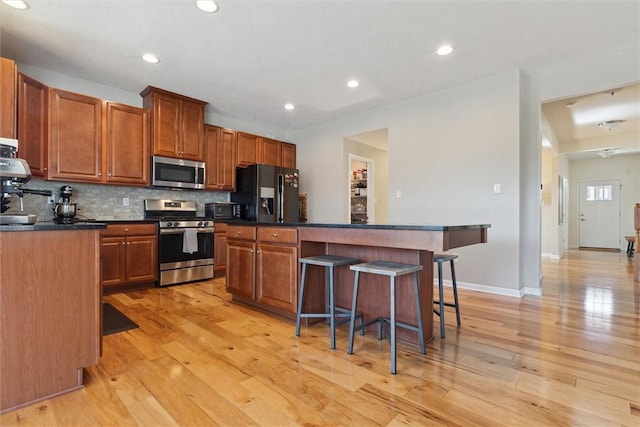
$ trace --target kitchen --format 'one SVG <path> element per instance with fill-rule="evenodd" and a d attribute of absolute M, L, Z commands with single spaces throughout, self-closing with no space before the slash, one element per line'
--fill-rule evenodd
<path fill-rule="evenodd" d="M 350 124 L 340 123 L 332 130 L 328 131 L 320 129 L 317 133 L 305 135 L 299 131 L 290 138 L 281 138 L 288 141 L 310 141 L 314 144 L 305 144 L 304 150 L 298 145 L 298 166 L 303 172 L 301 186 L 311 195 L 310 204 L 312 221 L 339 222 L 337 216 L 342 209 L 334 209 L 340 204 L 339 200 L 348 200 L 346 196 L 338 196 L 335 200 L 325 195 L 330 193 L 329 189 L 342 188 L 348 188 L 341 180 L 338 173 L 327 175 L 315 170 L 314 164 L 322 157 L 332 160 L 322 160 L 320 169 L 327 170 L 341 170 L 340 157 L 330 147 L 334 144 L 326 144 L 326 151 L 320 151 L 327 156 L 320 157 L 315 155 L 317 148 L 310 147 L 317 142 L 319 147 L 328 139 L 332 141 L 340 139 L 345 135 L 353 134 L 366 129 L 379 128 L 379 123 L 374 124 L 375 117 L 359 117 L 357 121 Z M 510 165 L 517 161 L 518 154 L 515 149 L 510 148 L 508 141 L 518 140 L 518 132 L 514 123 L 515 118 L 499 107 L 504 100 L 509 105 L 514 106 L 515 94 L 520 83 L 516 73 L 509 72 L 492 79 L 483 80 L 467 86 L 460 90 L 450 90 L 442 95 L 447 99 L 461 99 L 465 93 L 471 91 L 477 96 L 482 97 L 484 101 L 464 108 L 459 114 L 472 116 L 483 109 L 484 102 L 492 101 L 490 105 L 494 106 L 502 113 L 501 129 L 497 126 L 484 130 L 486 139 L 491 139 L 496 142 L 495 146 L 483 142 L 479 148 L 483 150 L 492 150 L 498 153 L 495 170 L 501 170 L 502 165 Z M 495 196 L 495 202 L 501 204 L 506 202 L 506 211 L 502 214 L 497 214 L 487 222 L 504 224 L 504 228 L 496 230 L 500 237 L 499 241 L 511 241 L 505 246 L 492 246 L 492 254 L 496 248 L 500 257 L 505 256 L 505 265 L 512 266 L 523 265 L 523 272 L 530 277 L 539 276 L 539 272 L 532 268 L 528 271 L 526 266 L 535 265 L 536 261 L 528 262 L 526 258 L 528 245 L 527 241 L 520 242 L 520 235 L 514 230 L 520 227 L 527 228 L 525 224 L 518 225 L 513 218 L 517 216 L 518 209 L 513 207 L 519 203 L 508 197 L 509 192 L 501 196 Z M 465 257 L 470 260 L 471 266 L 467 264 L 459 266 L 464 270 L 478 270 L 478 274 L 467 280 L 477 284 L 492 284 L 499 288 L 504 288 L 511 292 L 516 292 L 522 287 L 536 287 L 538 279 L 521 281 L 518 277 L 519 272 L 513 273 L 518 267 L 506 267 L 508 271 L 483 271 L 479 268 L 474 268 L 473 263 L 492 265 L 488 257 L 482 254 L 480 249 L 476 250 L 470 248 Z M 408 172 L 413 168 L 406 168 L 406 165 L 415 165 L 415 161 L 409 157 L 421 157 L 423 153 L 418 156 L 406 149 L 406 154 L 395 152 L 397 163 L 393 163 L 391 172 L 395 177 L 391 188 L 403 188 L 405 197 L 395 202 L 393 221 L 405 222 L 405 219 L 410 219 L 410 212 L 415 212 L 416 208 L 423 210 L 429 206 L 416 203 L 417 198 L 411 197 L 411 193 L 420 194 L 415 187 L 408 187 L 404 184 L 412 182 L 399 172 L 400 164 L 404 165 Z M 143 214 L 140 202 L 148 197 L 136 196 L 135 204 L 130 202 L 130 208 L 121 205 L 128 196 L 125 190 L 113 190 L 118 192 L 115 198 L 108 202 L 113 208 L 113 212 L 135 212 L 135 218 L 141 218 Z M 412 110 L 391 111 L 392 116 L 397 117 L 391 132 L 391 144 L 398 144 L 403 140 L 412 140 L 416 138 L 411 129 L 396 126 L 401 122 L 400 116 L 405 113 L 412 114 Z M 482 182 L 470 183 L 472 190 L 468 193 L 480 195 L 483 188 L 490 188 L 495 177 L 484 177 L 485 169 L 473 168 L 473 162 L 466 157 L 464 163 L 466 170 L 481 172 Z M 491 211 L 495 207 L 492 203 L 488 208 L 485 200 L 479 198 L 471 201 L 473 206 L 463 215 L 458 213 L 458 218 L 466 219 L 466 217 L 483 218 L 487 210 Z M 102 201 L 98 195 L 95 199 L 86 199 L 79 184 L 72 184 L 73 188 L 78 188 L 76 200 L 88 217 L 94 217 L 89 206 L 99 206 Z M 519 172 L 506 168 L 503 175 L 496 179 L 502 182 L 519 182 Z M 435 112 L 435 107 L 442 99 L 436 97 L 426 102 L 427 110 L 435 117 L 439 117 Z M 87 82 L 82 82 L 69 76 L 66 81 L 71 84 L 66 89 L 71 90 L 75 86 L 86 86 Z M 600 84 L 609 85 L 618 83 L 628 77 L 611 77 L 616 73 L 610 73 L 607 81 Z M 512 250 L 521 243 L 523 247 L 524 262 L 519 260 L 516 251 Z M 579 86 L 585 82 L 574 82 L 573 86 L 569 85 L 571 91 L 582 90 Z M 247 129 L 257 134 L 269 135 L 268 131 L 263 133 L 237 125 L 236 129 Z M 488 115 L 476 120 L 496 123 Z M 469 135 L 455 134 L 454 139 L 462 140 L 467 139 Z M 543 91 L 545 96 L 552 96 L 548 85 L 546 90 L 543 83 Z M 480 158 L 483 154 L 474 151 L 470 157 Z M 494 88 L 504 97 L 496 100 Z M 51 73 L 49 81 L 55 81 L 57 76 Z M 613 67 L 613 65 L 597 64 L 602 68 Z M 627 75 L 633 74 L 635 70 L 631 66 Z M 472 127 L 478 129 L 485 129 L 476 123 Z M 453 146 L 452 151 L 461 150 L 460 146 Z M 628 63 L 623 58 L 615 64 Z M 532 245 L 532 253 L 536 255 L 535 245 Z M 46 75 L 46 71 L 39 70 L 31 69 Z M 119 93 L 119 89 L 113 88 L 112 93 Z M 322 205 L 335 207 L 333 208 L 320 208 Z M 518 235 L 514 242 L 511 238 L 514 234 Z M 445 116 L 445 122 L 453 116 Z M 161 190 L 149 189 L 152 193 Z M 95 216 L 99 218 L 102 213 L 98 212 Z M 87 192 L 93 188 L 89 184 Z M 537 192 L 531 196 L 536 199 Z M 45 208 L 45 213 L 50 215 L 49 211 Z M 132 94 L 126 93 L 128 99 Z M 235 127 L 229 124 L 224 127 Z M 441 218 L 433 218 L 436 222 Z M 55 186 L 51 191 L 58 190 Z M 135 194 L 137 189 L 131 190 Z M 109 94 L 105 99 L 111 98 Z M 224 123 L 214 121 L 211 123 Z M 96 92 L 101 89 L 96 87 Z M 151 198 L 156 198 L 155 193 Z M 338 204 L 333 203 L 338 199 Z M 126 219 L 126 213 L 122 217 Z M 484 207 L 480 207 L 484 203 Z"/>

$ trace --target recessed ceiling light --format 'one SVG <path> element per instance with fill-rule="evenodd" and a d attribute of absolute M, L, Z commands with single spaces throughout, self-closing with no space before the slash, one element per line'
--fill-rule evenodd
<path fill-rule="evenodd" d="M 152 64 L 156 64 L 160 62 L 159 57 L 158 59 L 155 55 L 148 53 L 143 55 L 142 54 L 142 59 L 147 62 Z"/>
<path fill-rule="evenodd" d="M 288 110 L 291 111 L 289 110 L 293 110 L 295 109 L 295 105 L 290 103 L 288 103 L 284 105 L 284 109 Z"/>
<path fill-rule="evenodd" d="M 449 45 L 442 45 L 436 50 L 437 55 L 442 56 L 448 55 L 453 52 L 453 47 Z"/>
<path fill-rule="evenodd" d="M 25 1 L 21 0 L 2 0 L 5 4 L 16 9 L 24 10 L 29 9 L 29 6 Z"/>
<path fill-rule="evenodd" d="M 351 80 L 347 82 L 347 87 L 351 88 L 355 88 L 359 86 L 359 82 L 356 80 Z"/>
<path fill-rule="evenodd" d="M 197 0 L 196 3 L 197 7 L 201 10 L 208 13 L 213 13 L 217 11 L 218 7 L 214 0 Z"/>

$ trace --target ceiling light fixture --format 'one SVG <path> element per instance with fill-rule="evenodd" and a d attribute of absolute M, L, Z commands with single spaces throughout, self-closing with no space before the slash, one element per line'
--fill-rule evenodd
<path fill-rule="evenodd" d="M 142 59 L 147 62 L 152 64 L 156 64 L 160 62 L 159 58 L 152 54 L 148 53 L 143 55 L 142 54 Z"/>
<path fill-rule="evenodd" d="M 611 149 L 608 148 L 598 152 L 598 155 L 602 157 L 604 159 L 608 158 L 615 154 L 615 151 Z"/>
<path fill-rule="evenodd" d="M 437 55 L 441 56 L 445 56 L 451 54 L 453 51 L 453 47 L 449 45 L 441 45 L 436 51 Z"/>
<path fill-rule="evenodd" d="M 295 109 L 295 105 L 290 103 L 288 103 L 284 105 L 284 109 L 290 111 Z"/>
<path fill-rule="evenodd" d="M 620 124 L 624 122 L 624 120 L 608 120 L 610 121 L 606 121 L 598 123 L 598 126 L 602 129 L 606 131 L 611 131 L 619 127 Z"/>
<path fill-rule="evenodd" d="M 29 9 L 29 5 L 24 1 L 22 0 L 2 0 L 2 2 L 11 7 L 16 9 L 23 10 Z"/>
<path fill-rule="evenodd" d="M 351 88 L 355 88 L 359 86 L 359 82 L 356 80 L 351 80 L 346 83 L 347 87 Z"/>
<path fill-rule="evenodd" d="M 217 11 L 218 9 L 218 5 L 212 0 L 197 0 L 196 3 L 197 7 L 201 10 L 208 13 L 213 13 Z"/>

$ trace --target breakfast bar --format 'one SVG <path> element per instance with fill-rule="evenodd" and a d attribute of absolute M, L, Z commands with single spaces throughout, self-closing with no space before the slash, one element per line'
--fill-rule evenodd
<path fill-rule="evenodd" d="M 386 225 L 293 223 L 285 224 L 238 222 L 229 224 L 228 241 L 227 289 L 233 294 L 233 300 L 268 310 L 293 319 L 297 309 L 297 300 L 300 270 L 297 260 L 301 257 L 329 254 L 357 258 L 365 262 L 380 260 L 422 265 L 424 269 L 420 273 L 422 316 L 425 342 L 433 338 L 433 314 L 432 310 L 433 294 L 433 253 L 470 245 L 487 242 L 488 224 L 436 226 L 422 225 Z M 361 277 L 361 290 L 358 303 L 358 311 L 364 314 L 365 320 L 389 315 L 388 279 L 366 275 Z M 311 268 L 308 272 L 304 308 L 304 312 L 318 312 L 324 310 L 324 270 Z M 411 281 L 410 277 L 398 278 L 398 291 L 396 296 L 398 321 L 414 325 L 417 321 L 412 286 L 404 286 L 405 281 Z M 336 306 L 350 308 L 354 273 L 348 269 L 338 269 L 336 273 Z M 417 336 L 413 331 L 398 331 L 398 339 L 417 344 Z"/>

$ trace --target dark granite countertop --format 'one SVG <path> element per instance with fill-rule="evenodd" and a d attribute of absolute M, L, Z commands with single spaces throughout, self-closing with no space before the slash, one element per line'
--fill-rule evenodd
<path fill-rule="evenodd" d="M 473 229 L 490 228 L 491 224 L 433 225 L 413 225 L 391 224 L 348 224 L 344 223 L 340 224 L 315 223 L 301 222 L 282 223 L 266 222 L 261 222 L 238 220 L 220 221 L 230 225 L 257 226 L 271 226 L 294 227 L 338 228 L 361 229 L 375 229 L 398 230 L 411 230 L 434 231 L 445 231 L 456 230 Z"/>
<path fill-rule="evenodd" d="M 105 229 L 108 225 L 103 222 L 79 222 L 71 224 L 59 224 L 52 222 L 37 222 L 36 224 L 28 225 L 10 224 L 12 225 L 0 225 L 0 232 L 35 231 L 59 231 L 84 230 Z"/>

